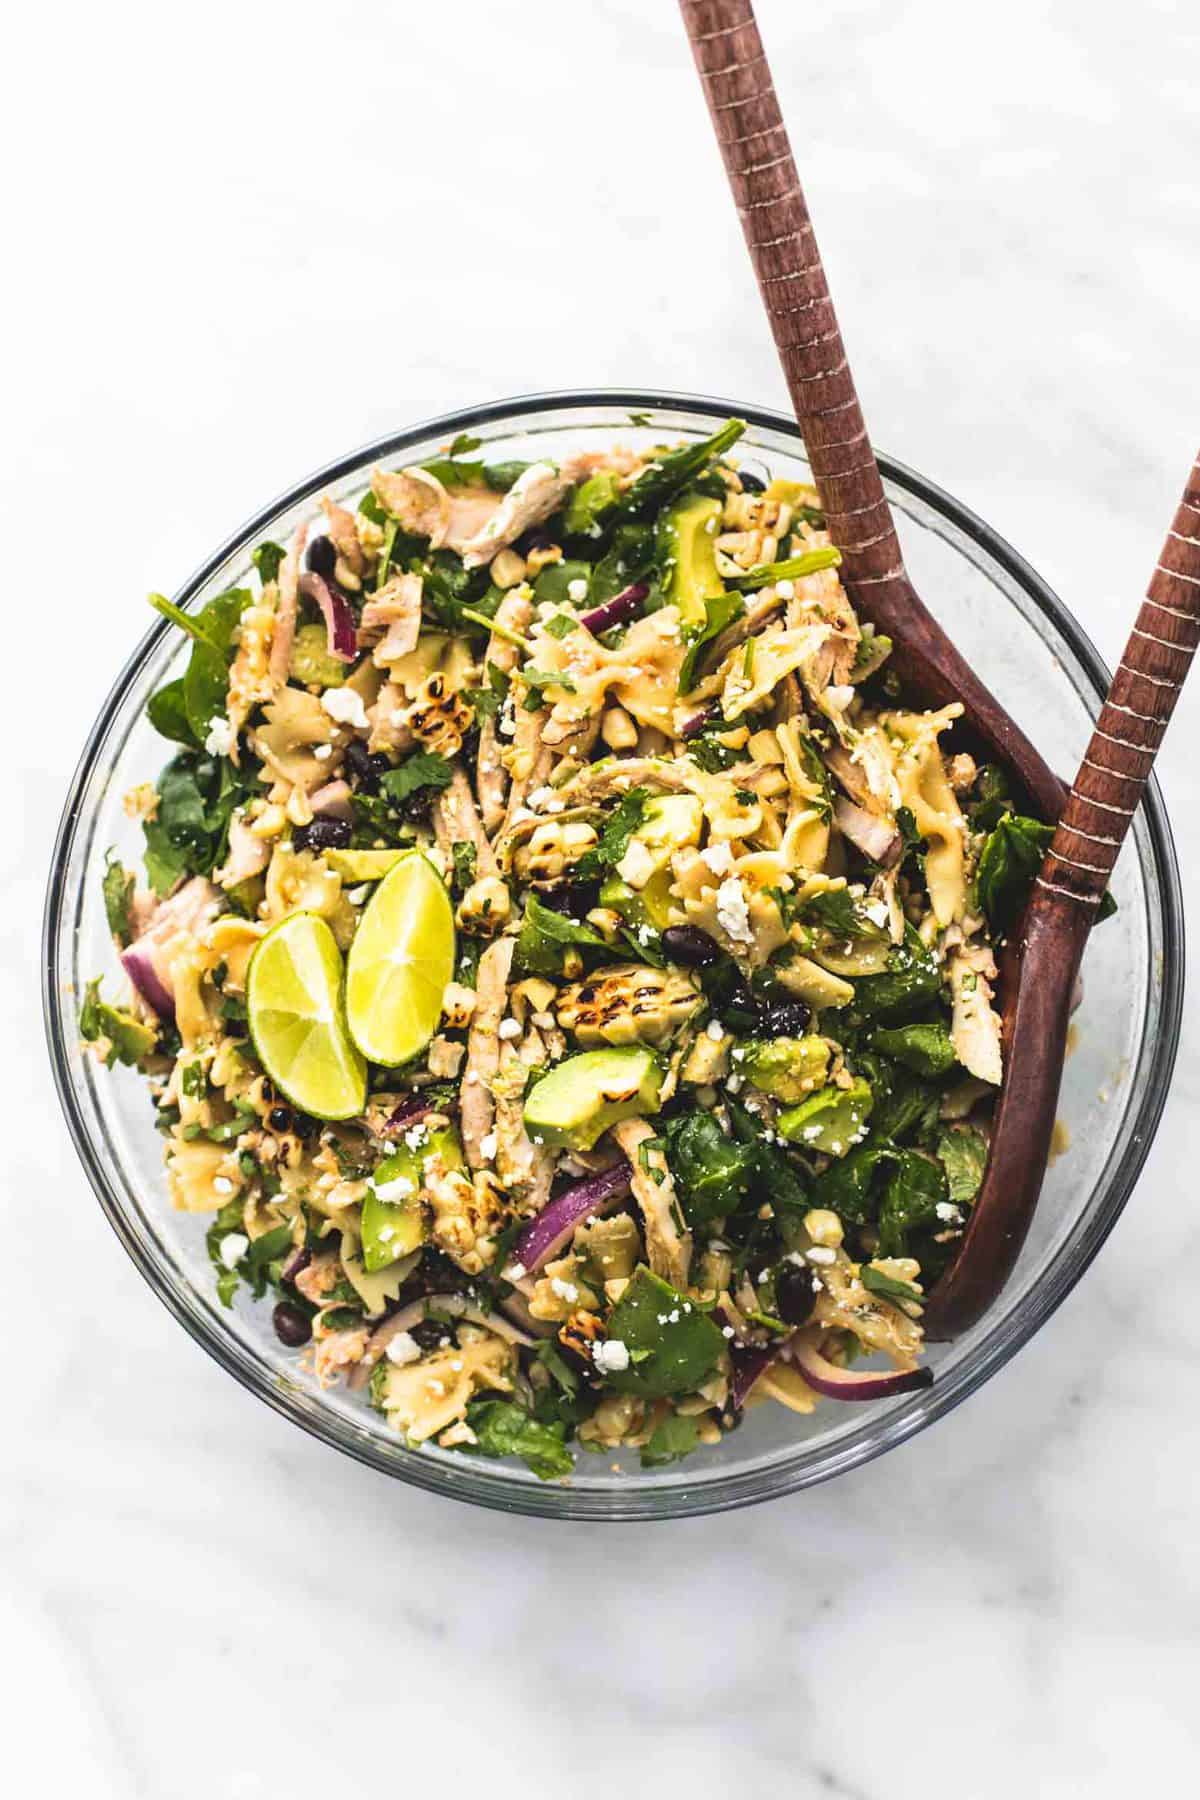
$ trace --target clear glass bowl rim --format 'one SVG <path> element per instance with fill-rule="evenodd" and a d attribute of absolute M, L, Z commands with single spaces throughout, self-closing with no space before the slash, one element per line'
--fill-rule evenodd
<path fill-rule="evenodd" d="M 139 668 L 171 627 L 158 619 L 127 660 L 94 722 L 68 791 L 51 862 L 43 922 L 42 989 L 44 1020 L 55 1084 L 76 1151 L 110 1225 L 152 1290 L 195 1340 L 242 1385 L 318 1439 L 387 1475 L 451 1498 L 501 1511 L 610 1522 L 676 1517 L 730 1510 L 786 1494 L 857 1468 L 931 1425 L 972 1394 L 1027 1343 L 1074 1288 L 1103 1244 L 1132 1193 L 1162 1116 L 1178 1049 L 1184 993 L 1184 910 L 1176 854 L 1161 792 L 1152 778 L 1144 798 L 1163 928 L 1159 1031 L 1124 1153 L 1070 1256 L 1064 1256 L 960 1374 L 952 1391 L 926 1390 L 920 1413 L 902 1408 L 870 1421 L 815 1470 L 782 1463 L 731 1474 L 698 1487 L 633 1487 L 624 1501 L 555 1484 L 520 1486 L 480 1462 L 464 1459 L 452 1469 L 414 1454 L 396 1462 L 344 1428 L 340 1418 L 276 1382 L 269 1369 L 240 1358 L 233 1343 L 187 1307 L 169 1272 L 147 1253 L 125 1220 L 121 1202 L 95 1150 L 68 1072 L 74 1034 L 56 986 L 56 946 L 62 930 L 66 863 L 83 819 L 80 803 L 102 742 Z M 795 439 L 799 455 L 805 455 L 801 432 L 789 415 L 705 396 L 650 389 L 578 389 L 506 397 L 451 412 L 379 438 L 306 476 L 256 513 L 207 558 L 173 597 L 184 608 L 223 564 L 253 541 L 277 517 L 376 459 L 393 456 L 411 445 L 524 415 L 599 407 L 737 417 Z M 976 514 L 923 475 L 877 451 L 883 477 L 940 515 L 1006 571 L 1065 639 L 1101 700 L 1111 675 L 1085 630 L 1029 564 Z"/>

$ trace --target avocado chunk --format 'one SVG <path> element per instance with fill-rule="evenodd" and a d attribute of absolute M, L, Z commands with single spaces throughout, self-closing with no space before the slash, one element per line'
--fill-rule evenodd
<path fill-rule="evenodd" d="M 344 685 L 349 666 L 343 659 L 332 656 L 329 652 L 326 627 L 321 621 L 300 625 L 295 634 L 290 655 L 289 674 L 305 686 L 316 685 L 330 687 Z"/>
<path fill-rule="evenodd" d="M 615 911 L 633 931 L 645 925 L 658 933 L 666 929 L 670 921 L 671 903 L 670 891 L 671 875 L 669 870 L 659 870 L 639 889 L 634 889 L 614 874 L 607 876 L 599 892 L 600 905 Z"/>
<path fill-rule="evenodd" d="M 402 848 L 392 849 L 330 849 L 322 853 L 328 866 L 346 882 L 353 884 L 381 880 L 407 851 Z"/>
<path fill-rule="evenodd" d="M 563 528 L 568 536 L 601 536 L 600 522 L 609 514 L 621 495 L 616 474 L 610 470 L 602 470 L 594 473 L 573 490 L 564 509 Z"/>
<path fill-rule="evenodd" d="M 363 1264 L 369 1274 L 378 1273 L 419 1247 L 427 1233 L 420 1198 L 426 1162 L 437 1155 L 447 1169 L 462 1169 L 464 1160 L 456 1131 L 449 1126 L 429 1132 L 427 1141 L 414 1150 L 404 1143 L 375 1168 L 362 1208 L 361 1225 Z"/>
<path fill-rule="evenodd" d="M 644 848 L 643 865 L 652 871 L 639 887 L 634 887 L 614 871 L 606 878 L 599 896 L 601 905 L 616 911 L 633 930 L 645 924 L 659 933 L 670 924 L 672 874 L 670 864 L 673 853 L 679 849 L 699 844 L 703 821 L 703 806 L 699 798 L 687 793 L 655 796 L 647 800 L 642 821 L 629 840 Z"/>
<path fill-rule="evenodd" d="M 695 1391 L 717 1367 L 726 1347 L 722 1333 L 709 1314 L 643 1265 L 638 1267 L 606 1323 L 609 1343 L 622 1343 L 629 1355 L 629 1368 L 608 1372 L 608 1384 L 621 1391 L 653 1398 Z"/>
<path fill-rule="evenodd" d="M 612 1125 L 629 1118 L 658 1112 L 663 1072 L 652 1051 L 642 1046 L 625 1046 L 585 1052 L 560 1062 L 535 1084 L 525 1100 L 524 1117 L 528 1133 L 537 1142 L 554 1147 L 589 1150 Z"/>
<path fill-rule="evenodd" d="M 665 570 L 664 592 L 667 603 L 678 606 L 684 626 L 703 627 L 707 620 L 707 602 L 724 595 L 725 588 L 717 569 L 715 547 L 722 511 L 722 501 L 705 495 L 686 494 L 663 514 L 658 527 L 657 540 L 658 559 Z"/>
<path fill-rule="evenodd" d="M 848 1088 L 827 1086 L 781 1114 L 777 1122 L 779 1133 L 788 1141 L 801 1147 L 841 1157 L 853 1148 L 875 1101 L 871 1085 L 857 1077 Z"/>
<path fill-rule="evenodd" d="M 737 1060 L 739 1070 L 757 1089 L 789 1104 L 800 1103 L 822 1085 L 825 1079 L 829 1061 L 829 1047 L 825 1039 L 815 1034 L 801 1037 L 781 1037 L 745 1043 L 743 1056 Z"/>

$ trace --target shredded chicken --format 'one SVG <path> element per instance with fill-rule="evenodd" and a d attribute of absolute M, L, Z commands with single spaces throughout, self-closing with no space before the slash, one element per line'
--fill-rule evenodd
<path fill-rule="evenodd" d="M 483 1145 L 493 1126 L 494 1106 L 491 1088 L 499 1065 L 498 1027 L 504 1015 L 509 977 L 515 944 L 511 937 L 492 942 L 481 956 L 477 975 L 476 1002 L 468 1038 L 467 1058 L 460 1100 L 460 1113 L 464 1153 L 471 1169 L 481 1169 L 489 1163 Z"/>
<path fill-rule="evenodd" d="M 669 1166 L 661 1150 L 652 1144 L 656 1134 L 644 1120 L 636 1119 L 616 1124 L 613 1135 L 630 1164 L 632 1189 L 642 1213 L 648 1257 L 652 1271 L 681 1290 L 687 1286 L 692 1250 L 692 1234 L 681 1225 L 682 1215 Z"/>

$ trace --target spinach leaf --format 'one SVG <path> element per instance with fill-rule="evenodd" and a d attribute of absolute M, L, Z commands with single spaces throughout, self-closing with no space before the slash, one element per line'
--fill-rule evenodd
<path fill-rule="evenodd" d="M 383 775 L 380 782 L 380 789 L 391 803 L 398 804 L 420 790 L 427 788 L 443 790 L 450 784 L 453 772 L 450 762 L 435 752 L 415 751 L 400 764 Z"/>
<path fill-rule="evenodd" d="M 640 1459 L 643 1468 L 652 1468 L 666 1466 L 692 1453 L 700 1444 L 697 1419 L 672 1412 L 662 1418 L 641 1450 Z"/>
<path fill-rule="evenodd" d="M 413 570 L 423 578 L 422 599 L 423 611 L 432 624 L 449 632 L 468 635 L 471 629 L 479 630 L 462 617 L 464 607 L 483 614 L 490 619 L 498 608 L 502 595 L 499 589 L 492 590 L 487 569 L 467 570 L 459 557 L 448 551 L 437 550 L 425 562 L 416 561 Z"/>
<path fill-rule="evenodd" d="M 882 1179 L 895 1165 L 899 1153 L 887 1142 L 868 1142 L 834 1163 L 816 1179 L 813 1190 L 813 1204 L 833 1211 L 852 1224 L 865 1225 L 874 1222 L 879 1210 L 879 1195 Z"/>
<path fill-rule="evenodd" d="M 736 591 L 729 591 L 705 600 L 705 621 L 691 640 L 680 670 L 678 690 L 681 695 L 688 693 L 695 683 L 697 664 L 701 652 L 731 623 L 745 611 L 744 602 Z"/>
<path fill-rule="evenodd" d="M 600 536 L 600 522 L 615 505 L 619 495 L 618 478 L 612 470 L 600 470 L 587 478 L 572 490 L 564 510 L 563 529 L 570 536 L 581 537 Z"/>
<path fill-rule="evenodd" d="M 743 593 L 752 592 L 785 579 L 790 580 L 801 579 L 818 571 L 839 566 L 842 560 L 840 551 L 833 545 L 816 548 L 796 557 L 754 567 L 742 575 L 731 578 L 731 585 Z"/>
<path fill-rule="evenodd" d="M 744 420 L 730 419 L 709 438 L 660 454 L 647 465 L 604 517 L 614 518 L 620 521 L 644 518 L 686 487 L 741 437 L 747 427 Z"/>
<path fill-rule="evenodd" d="M 861 902 L 855 899 L 847 887 L 815 893 L 798 907 L 798 915 L 804 922 L 823 926 L 842 940 L 857 938 L 879 940 L 887 936 L 887 927 L 872 919 Z"/>
<path fill-rule="evenodd" d="M 897 1152 L 895 1167 L 885 1190 L 879 1216 L 879 1236 L 878 1255 L 885 1257 L 908 1255 L 908 1236 L 916 1230 L 935 1229 L 939 1223 L 936 1207 L 948 1200 L 948 1186 L 945 1171 L 935 1158 L 916 1149 Z"/>
<path fill-rule="evenodd" d="M 547 565 L 537 575 L 533 584 L 535 599 L 539 602 L 561 604 L 570 603 L 569 587 L 574 581 L 581 580 L 590 584 L 592 573 L 591 565 L 583 561 L 572 559 L 567 559 L 555 564 Z M 576 622 L 572 619 L 570 623 L 572 630 Z"/>
<path fill-rule="evenodd" d="M 608 1317 L 608 1340 L 624 1344 L 629 1353 L 629 1365 L 625 1370 L 608 1369 L 607 1378 L 611 1388 L 654 1398 L 689 1392 L 700 1386 L 720 1361 L 726 1344 L 720 1329 L 701 1306 L 640 1265 Z"/>
<path fill-rule="evenodd" d="M 153 728 L 161 735 L 172 741 L 191 746 L 197 743 L 188 720 L 184 696 L 184 681 L 178 677 L 151 696 L 146 707 L 147 716 Z"/>
<path fill-rule="evenodd" d="M 582 880 L 596 880 L 622 860 L 631 839 L 644 821 L 650 793 L 646 788 L 636 787 L 622 798 L 604 827 L 598 844 L 584 853 L 575 866 L 575 875 Z"/>
<path fill-rule="evenodd" d="M 500 1458 L 510 1455 L 518 1456 L 539 1480 L 552 1481 L 570 1474 L 574 1466 L 572 1454 L 565 1446 L 565 1426 L 539 1422 L 516 1403 L 494 1399 L 479 1399 L 467 1405 L 466 1419 L 477 1440 L 475 1444 L 461 1447 L 471 1453 L 491 1458 Z"/>
<path fill-rule="evenodd" d="M 886 1022 L 901 1021 L 927 1006 L 941 992 L 942 978 L 939 965 L 914 928 L 908 925 L 903 943 L 893 947 L 889 955 L 887 968 L 879 974 L 857 978 L 854 983 L 855 993 L 854 1008 L 858 1014 Z"/>
<path fill-rule="evenodd" d="M 931 1078 L 941 1076 L 954 1067 L 958 1059 L 948 1030 L 942 1022 L 929 1022 L 875 1030 L 870 1040 L 872 1048 L 891 1058 L 916 1074 Z"/>
<path fill-rule="evenodd" d="M 166 894 L 183 875 L 210 874 L 225 856 L 230 818 L 235 808 L 245 802 L 254 790 L 257 765 L 237 770 L 227 758 L 186 750 L 179 753 L 164 769 L 158 781 L 159 804 L 155 818 L 144 823 L 146 873 L 156 892 Z"/>
<path fill-rule="evenodd" d="M 769 1202 L 780 1222 L 797 1221 L 810 1206 L 808 1179 L 796 1162 L 773 1141 L 764 1136 L 761 1125 L 751 1113 L 731 1098 L 726 1100 L 734 1134 L 739 1143 L 752 1149 L 754 1157 L 753 1179 L 747 1196 L 752 1203 Z"/>
<path fill-rule="evenodd" d="M 188 666 L 182 678 L 182 709 L 190 731 L 197 744 L 203 744 L 213 718 L 224 714 L 228 690 L 228 663 L 232 648 L 233 635 L 242 613 L 253 598 L 249 589 L 231 589 L 216 596 L 195 615 L 186 613 L 161 594 L 150 594 L 150 605 L 192 638 L 192 651 Z"/>
<path fill-rule="evenodd" d="M 860 1271 L 861 1284 L 870 1292 L 895 1302 L 908 1302 L 923 1305 L 923 1296 L 913 1285 L 890 1276 L 870 1264 L 865 1264 Z"/>
<path fill-rule="evenodd" d="M 949 1197 L 955 1205 L 968 1207 L 974 1202 L 982 1182 L 988 1154 L 988 1139 L 979 1127 L 964 1123 L 947 1126 L 940 1135 L 937 1144 L 937 1153 L 946 1173 Z"/>
<path fill-rule="evenodd" d="M 104 1002 L 100 992 L 101 984 L 98 978 L 87 984 L 79 1021 L 80 1032 L 85 1041 L 95 1042 L 107 1039 L 109 1047 L 104 1060 L 110 1070 L 117 1062 L 134 1067 L 155 1048 L 157 1033 L 131 1012 Z"/>
<path fill-rule="evenodd" d="M 589 605 L 597 606 L 612 598 L 630 584 L 647 579 L 652 569 L 655 551 L 655 532 L 651 525 L 627 525 L 617 528 L 611 546 L 593 570 L 589 595 Z"/>
<path fill-rule="evenodd" d="M 524 973 L 557 976 L 562 975 L 564 951 L 571 946 L 608 951 L 605 940 L 589 926 L 579 923 L 545 905 L 531 892 L 526 901 L 524 917 L 515 952 L 515 959 Z"/>
<path fill-rule="evenodd" d="M 1035 819 L 1009 812 L 1001 818 L 986 840 L 980 853 L 975 880 L 978 901 L 994 932 L 1003 934 L 1013 925 L 1024 906 L 1055 829 Z"/>
<path fill-rule="evenodd" d="M 485 663 L 483 672 L 484 680 L 480 687 L 469 692 L 468 696 L 473 706 L 477 721 L 498 716 L 509 689 L 509 681 L 506 673 L 489 661 Z"/>
<path fill-rule="evenodd" d="M 123 949 L 131 940 L 130 908 L 135 884 L 134 874 L 124 868 L 114 851 L 109 850 L 102 883 L 102 890 L 108 927 Z"/>
<path fill-rule="evenodd" d="M 678 1116 L 662 1129 L 665 1153 L 686 1218 L 693 1225 L 722 1219 L 739 1207 L 747 1193 L 757 1171 L 756 1147 L 726 1137 L 712 1113 L 697 1111 Z"/>

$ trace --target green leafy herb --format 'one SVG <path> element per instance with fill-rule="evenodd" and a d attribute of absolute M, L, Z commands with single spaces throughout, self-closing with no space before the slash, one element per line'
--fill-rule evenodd
<path fill-rule="evenodd" d="M 171 760 L 160 775 L 157 790 L 160 799 L 155 817 L 143 824 L 147 876 L 157 893 L 166 894 L 181 878 L 191 875 L 210 875 L 226 854 L 230 819 L 235 809 L 246 802 L 256 790 L 257 766 L 248 759 L 240 771 L 226 758 L 185 750 Z"/>
<path fill-rule="evenodd" d="M 486 662 L 483 669 L 484 685 L 470 692 L 469 697 L 474 708 L 477 720 L 497 717 L 507 696 L 509 685 L 507 674 L 491 662 Z"/>
<path fill-rule="evenodd" d="M 925 1007 L 940 994 L 942 983 L 941 970 L 931 950 L 926 946 L 913 926 L 908 925 L 902 943 L 894 946 L 889 954 L 887 968 L 880 973 L 855 979 L 854 1007 L 859 1014 L 886 1022 L 900 1021 Z"/>
<path fill-rule="evenodd" d="M 452 846 L 453 878 L 455 888 L 461 895 L 475 879 L 477 856 L 475 844 L 463 841 L 455 841 Z"/>
<path fill-rule="evenodd" d="M 570 635 L 578 628 L 578 620 L 569 614 L 559 612 L 543 622 L 542 629 L 549 636 L 557 640 L 561 640 Z"/>
<path fill-rule="evenodd" d="M 948 1072 L 958 1061 L 949 1032 L 942 1022 L 913 1024 L 876 1030 L 871 1039 L 872 1047 L 921 1076 L 935 1078 Z"/>
<path fill-rule="evenodd" d="M 607 1379 L 612 1387 L 653 1398 L 689 1392 L 700 1386 L 717 1365 L 725 1348 L 721 1330 L 698 1304 L 640 1265 L 609 1315 L 608 1338 L 626 1345 L 631 1365 L 624 1371 L 609 1371 Z"/>
<path fill-rule="evenodd" d="M 104 1059 L 107 1067 L 111 1068 L 118 1063 L 134 1067 L 155 1049 L 157 1033 L 129 1011 L 112 1005 L 101 998 L 99 977 L 87 985 L 83 1004 L 80 1011 L 79 1026 L 82 1037 L 88 1042 L 107 1040 L 108 1046 Z"/>
<path fill-rule="evenodd" d="M 132 935 L 130 911 L 135 884 L 135 875 L 124 868 L 114 851 L 109 850 L 102 882 L 102 889 L 107 922 L 110 930 L 122 949 L 129 943 Z"/>
<path fill-rule="evenodd" d="M 640 1453 L 641 1465 L 646 1468 L 664 1467 L 692 1453 L 700 1444 L 697 1418 L 672 1413 L 667 1414 L 657 1425 Z"/>
<path fill-rule="evenodd" d="M 580 923 L 544 905 L 532 892 L 526 900 L 524 917 L 515 952 L 516 961 L 524 973 L 557 976 L 562 974 L 564 951 L 572 946 L 607 951 L 605 940 L 589 926 Z"/>
<path fill-rule="evenodd" d="M 573 559 L 566 559 L 542 568 L 533 582 L 534 596 L 538 603 L 549 603 L 563 605 L 570 603 L 571 598 L 569 590 L 572 583 L 581 580 L 590 585 L 593 572 L 591 565 L 585 561 Z"/>
<path fill-rule="evenodd" d="M 224 714 L 228 690 L 228 665 L 234 631 L 252 596 L 249 589 L 233 589 L 213 597 L 196 615 L 186 613 L 161 594 L 150 594 L 151 605 L 192 639 L 192 652 L 179 692 L 184 719 L 197 746 L 204 743 L 213 719 Z M 173 724 L 179 719 L 173 703 L 168 715 Z"/>
<path fill-rule="evenodd" d="M 646 788 L 636 787 L 623 797 L 604 826 L 599 843 L 581 857 L 575 867 L 576 875 L 584 881 L 600 878 L 605 871 L 616 866 L 622 860 L 631 839 L 644 822 L 650 794 Z"/>
<path fill-rule="evenodd" d="M 629 585 L 645 579 L 650 575 L 655 558 L 656 536 L 653 526 L 634 524 L 620 526 L 615 532 L 609 549 L 593 570 L 588 600 L 592 606 L 597 606 L 611 599 Z M 651 610 L 648 601 L 644 610 Z"/>
<path fill-rule="evenodd" d="M 574 537 L 600 536 L 601 521 L 615 507 L 620 492 L 617 477 L 611 469 L 596 472 L 573 489 L 564 511 L 563 527 L 567 535 Z"/>
<path fill-rule="evenodd" d="M 911 1233 L 922 1229 L 935 1230 L 939 1223 L 936 1207 L 948 1200 L 948 1186 L 946 1174 L 940 1162 L 917 1149 L 897 1152 L 895 1166 L 885 1189 L 879 1216 L 879 1254 L 884 1257 L 908 1255 L 908 1241 Z"/>
<path fill-rule="evenodd" d="M 872 919 L 862 902 L 856 899 L 846 887 L 819 892 L 806 899 L 798 908 L 799 915 L 804 922 L 822 926 L 841 939 L 862 939 L 881 940 L 887 936 L 887 927 Z"/>
<path fill-rule="evenodd" d="M 869 1263 L 861 1268 L 860 1277 L 863 1286 L 870 1292 L 892 1301 L 913 1303 L 923 1306 L 923 1296 L 913 1285 L 890 1276 Z"/>
<path fill-rule="evenodd" d="M 251 560 L 264 586 L 269 583 L 277 580 L 279 572 L 285 553 L 282 547 L 272 541 L 264 541 L 251 552 Z"/>
<path fill-rule="evenodd" d="M 692 483 L 713 461 L 725 453 L 746 431 L 746 421 L 731 418 L 709 438 L 660 454 L 644 467 L 632 484 L 619 498 L 606 516 L 623 521 L 645 517 Z"/>
<path fill-rule="evenodd" d="M 395 768 L 390 770 L 381 778 L 380 787 L 382 792 L 391 803 L 398 804 L 420 790 L 427 788 L 442 790 L 449 786 L 453 772 L 450 762 L 435 752 L 417 750 Z"/>
<path fill-rule="evenodd" d="M 962 1208 L 973 1204 L 982 1183 L 988 1155 L 988 1141 L 983 1131 L 976 1126 L 964 1123 L 947 1126 L 938 1138 L 937 1153 L 946 1173 L 950 1201 Z"/>
<path fill-rule="evenodd" d="M 149 721 L 157 732 L 170 740 L 191 747 L 195 740 L 188 718 L 184 695 L 184 681 L 179 677 L 153 694 L 147 704 L 146 710 Z"/>
<path fill-rule="evenodd" d="M 461 1447 L 473 1453 L 494 1459 L 512 1455 L 521 1459 L 538 1479 L 549 1482 L 569 1475 L 573 1468 L 573 1458 L 565 1443 L 565 1428 L 560 1424 L 541 1423 L 516 1403 L 494 1399 L 472 1401 L 467 1407 L 466 1419 L 477 1440 L 475 1444 Z"/>
<path fill-rule="evenodd" d="M 519 671 L 519 679 L 526 689 L 524 704 L 527 711 L 538 711 L 546 704 L 545 689 L 557 688 L 566 693 L 576 692 L 576 684 L 566 672 L 539 669 L 526 666 Z"/>
<path fill-rule="evenodd" d="M 722 1219 L 737 1209 L 747 1195 L 759 1167 L 755 1147 L 726 1137 L 713 1114 L 697 1110 L 675 1117 L 663 1130 L 663 1146 L 686 1218 L 693 1225 Z"/>
<path fill-rule="evenodd" d="M 736 619 L 745 611 L 744 602 L 737 592 L 731 591 L 705 600 L 705 621 L 691 640 L 680 670 L 678 688 L 679 694 L 687 694 L 695 683 L 698 660 L 702 651 Z"/>
<path fill-rule="evenodd" d="M 1036 819 L 1008 812 L 1001 818 L 984 843 L 977 866 L 975 884 L 979 903 L 995 933 L 1004 933 L 1012 927 L 1023 908 L 1048 846 L 1054 834 L 1054 828 Z"/>

